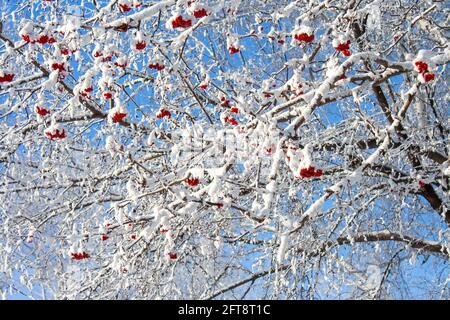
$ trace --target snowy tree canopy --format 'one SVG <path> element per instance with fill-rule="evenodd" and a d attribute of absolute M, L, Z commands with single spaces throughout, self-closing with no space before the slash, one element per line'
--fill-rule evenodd
<path fill-rule="evenodd" d="M 444 1 L 382 0 L 158 0 L 3 0 L 1 6 L 0 41 L 0 289 L 4 297 L 18 294 L 37 299 L 325 299 L 450 298 L 450 183 L 448 81 L 448 10 Z"/>

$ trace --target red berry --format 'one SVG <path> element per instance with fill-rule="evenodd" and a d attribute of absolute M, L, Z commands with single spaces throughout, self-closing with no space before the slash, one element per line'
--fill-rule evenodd
<path fill-rule="evenodd" d="M 160 71 L 164 69 L 166 67 L 163 65 L 161 65 L 157 63 L 155 64 L 149 64 L 149 66 L 148 67 L 152 69 L 157 69 L 155 70 Z"/>
<path fill-rule="evenodd" d="M 109 236 L 105 234 L 103 234 L 101 238 L 102 241 L 105 241 L 109 239 Z"/>
<path fill-rule="evenodd" d="M 66 134 L 64 129 L 63 128 L 60 132 L 57 128 L 55 131 L 56 132 L 45 132 L 45 135 L 49 138 L 53 140 L 54 139 L 62 139 L 66 138 Z"/>
<path fill-rule="evenodd" d="M 314 39 L 314 34 L 310 35 L 309 35 L 306 33 L 302 33 L 300 34 L 296 34 L 294 37 L 295 39 L 299 41 L 303 41 L 307 43 L 309 43 L 313 41 Z"/>
<path fill-rule="evenodd" d="M 350 48 L 350 40 L 349 40 L 345 43 L 340 43 L 335 49 L 338 51 L 342 51 L 351 49 Z"/>
<path fill-rule="evenodd" d="M 168 255 L 171 260 L 176 260 L 177 258 L 177 253 L 173 252 L 169 252 Z"/>
<path fill-rule="evenodd" d="M 120 67 L 121 68 L 125 68 L 127 65 L 126 61 L 125 63 L 121 63 L 115 62 L 114 65 Z"/>
<path fill-rule="evenodd" d="M 47 35 L 43 34 L 44 35 L 40 35 L 36 42 L 40 44 L 44 44 L 48 43 L 49 37 Z"/>
<path fill-rule="evenodd" d="M 111 61 L 112 57 L 112 55 L 107 55 L 109 56 L 106 56 L 102 58 L 102 62 L 104 62 Z"/>
<path fill-rule="evenodd" d="M 171 116 L 171 115 L 170 111 L 164 109 L 160 109 L 156 115 L 156 118 L 160 119 L 166 117 L 170 118 Z"/>
<path fill-rule="evenodd" d="M 238 113 L 239 111 L 240 110 L 236 107 L 232 107 L 230 110 L 230 112 L 234 113 Z"/>
<path fill-rule="evenodd" d="M 131 234 L 130 237 L 132 240 L 136 240 L 137 237 L 136 234 Z"/>
<path fill-rule="evenodd" d="M 51 66 L 52 69 L 54 70 L 58 70 L 60 72 L 64 71 L 65 69 L 64 63 L 53 63 Z"/>
<path fill-rule="evenodd" d="M 172 22 L 172 26 L 174 29 L 177 28 L 187 28 L 192 26 L 192 20 L 186 20 L 181 16 L 177 16 Z"/>
<path fill-rule="evenodd" d="M 198 185 L 199 183 L 199 179 L 197 178 L 187 178 L 186 180 L 185 178 L 185 183 L 189 185 L 190 186 L 194 187 Z"/>
<path fill-rule="evenodd" d="M 427 72 L 428 70 L 428 64 L 421 61 L 417 61 L 416 63 L 415 61 L 416 68 L 417 66 L 417 71 L 420 73 Z"/>
<path fill-rule="evenodd" d="M 229 53 L 232 55 L 237 53 L 241 50 L 240 49 L 232 46 L 228 48 Z"/>
<path fill-rule="evenodd" d="M 323 175 L 323 171 L 320 169 L 316 171 L 315 171 L 314 175 L 315 177 L 319 177 Z"/>
<path fill-rule="evenodd" d="M 229 105 L 230 101 L 224 97 L 222 97 L 221 100 L 221 106 L 224 107 L 229 107 Z"/>
<path fill-rule="evenodd" d="M 137 50 L 142 50 L 146 48 L 146 42 L 144 41 L 138 41 L 135 46 Z"/>
<path fill-rule="evenodd" d="M 131 7 L 126 4 L 119 4 L 120 11 L 123 13 L 129 12 L 131 9 Z"/>
<path fill-rule="evenodd" d="M 48 115 L 46 114 L 50 114 L 50 111 L 42 107 L 38 106 L 37 105 L 35 109 L 36 113 L 37 113 L 41 116 L 43 116 L 41 117 Z"/>
<path fill-rule="evenodd" d="M 351 54 L 350 49 L 350 45 L 351 43 L 349 39 L 346 43 L 341 43 L 336 47 L 335 48 L 336 50 L 341 52 L 344 56 L 350 56 Z"/>
<path fill-rule="evenodd" d="M 112 93 L 110 92 L 107 92 L 103 93 L 104 98 L 107 99 L 111 99 L 112 97 Z"/>
<path fill-rule="evenodd" d="M 4 76 L 0 77 L 0 83 L 6 82 L 10 82 L 14 80 L 13 79 L 15 75 L 13 74 L 4 74 Z"/>
<path fill-rule="evenodd" d="M 86 97 L 89 95 L 87 94 L 93 91 L 93 87 L 91 87 L 93 86 L 89 87 L 85 89 L 80 93 L 82 95 L 80 96 Z"/>
<path fill-rule="evenodd" d="M 83 253 L 71 253 L 72 259 L 77 260 L 81 260 L 86 259 L 90 257 L 90 255 L 85 252 L 81 252 Z"/>
<path fill-rule="evenodd" d="M 195 18 L 199 19 L 208 15 L 208 12 L 203 8 L 204 9 L 195 10 L 193 14 L 194 14 Z"/>
<path fill-rule="evenodd" d="M 125 118 L 127 114 L 126 113 L 116 112 L 115 112 L 111 118 L 114 123 L 120 122 L 121 121 Z"/>
<path fill-rule="evenodd" d="M 425 81 L 427 82 L 431 81 L 435 79 L 435 77 L 434 73 L 424 73 L 422 74 Z"/>
<path fill-rule="evenodd" d="M 25 34 L 26 35 L 22 35 L 22 39 L 27 42 L 29 42 L 27 43 L 31 42 L 31 40 L 30 36 Z"/>
<path fill-rule="evenodd" d="M 228 116 L 224 118 L 224 122 L 227 122 L 231 124 L 232 125 L 238 125 L 238 123 L 234 118 L 230 117 L 228 117 Z"/>
<path fill-rule="evenodd" d="M 307 168 L 301 168 L 300 171 L 300 177 L 303 178 L 319 177 L 323 175 L 323 171 L 321 169 L 317 170 L 316 171 L 314 166 L 311 166 Z"/>

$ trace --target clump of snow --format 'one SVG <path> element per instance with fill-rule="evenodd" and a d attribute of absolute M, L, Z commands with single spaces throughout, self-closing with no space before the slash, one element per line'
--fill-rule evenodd
<path fill-rule="evenodd" d="M 282 234 L 280 237 L 280 243 L 277 254 L 277 258 L 276 258 L 278 263 L 281 264 L 285 258 L 286 252 L 288 245 L 289 238 L 288 234 Z"/>

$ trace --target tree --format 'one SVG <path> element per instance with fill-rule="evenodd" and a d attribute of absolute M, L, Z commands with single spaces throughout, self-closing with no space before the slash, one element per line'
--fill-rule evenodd
<path fill-rule="evenodd" d="M 284 298 L 289 299 L 354 298 L 449 298 L 449 227 L 450 223 L 448 131 L 448 63 L 450 59 L 446 30 L 447 15 L 444 1 L 345 0 L 151 1 L 122 0 L 38 1 L 3 1 L 0 31 L 0 278 L 5 296 L 9 291 L 35 298 L 124 299 L 159 299 Z"/>

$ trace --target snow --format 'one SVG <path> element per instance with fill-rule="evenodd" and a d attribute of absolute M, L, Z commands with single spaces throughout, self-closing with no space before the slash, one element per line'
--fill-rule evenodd
<path fill-rule="evenodd" d="M 408 16 L 399 15 L 399 9 L 376 0 L 359 2 L 324 0 L 300 1 L 141 1 L 122 0 L 133 8 L 122 13 L 116 1 L 98 1 L 88 9 L 62 0 L 34 6 L 4 6 L 4 49 L 0 54 L 1 74 L 14 73 L 14 81 L 1 80 L 0 127 L 0 286 L 17 286 L 32 298 L 39 298 L 34 282 L 43 286 L 46 297 L 107 299 L 228 298 L 249 288 L 247 298 L 260 298 L 260 292 L 269 292 L 268 298 L 297 297 L 288 279 L 316 275 L 319 266 L 323 269 L 315 287 L 303 281 L 305 291 L 320 297 L 368 298 L 377 288 L 377 259 L 361 260 L 372 253 L 383 262 L 399 249 L 412 261 L 424 254 L 436 256 L 433 272 L 443 268 L 439 258 L 447 253 L 446 216 L 450 170 L 441 130 L 448 131 L 446 77 L 450 51 L 445 45 L 444 17 L 436 5 L 418 1 Z M 392 271 L 392 286 L 382 287 L 380 299 L 412 291 L 397 279 L 410 280 L 403 266 Z M 22 34 L 55 36 L 54 45 L 23 41 Z M 445 291 L 439 281 L 421 281 L 432 299 Z M 391 117 L 386 117 L 373 90 L 378 85 L 388 100 Z M 352 26 L 368 17 L 366 34 L 356 41 Z M 172 29 L 171 19 L 181 15 L 193 23 Z M 332 47 L 351 40 L 351 57 Z M 430 266 L 414 263 L 414 276 L 428 274 Z M 309 179 L 302 168 L 321 170 L 324 176 Z M 209 15 L 199 19 L 193 16 L 194 10 L 207 7 Z M 66 253 L 87 252 L 91 258 L 71 259 Z M 36 104 L 52 112 L 48 115 L 36 115 Z M 420 157 L 420 168 L 411 161 L 411 149 Z M 314 40 L 301 35 L 289 46 L 289 42 L 296 33 L 314 35 Z M 172 118 L 157 118 L 161 109 L 171 112 Z M 235 118 L 238 124 L 222 123 L 226 116 Z M 390 208 L 406 214 L 380 214 Z M 157 71 L 148 66 L 157 63 L 166 68 Z M 435 192 L 424 194 L 422 183 Z M 229 100 L 229 106 L 221 103 L 221 96 Z M 417 215 L 431 216 L 418 222 Z M 427 241 L 427 233 L 438 235 Z M 147 42 L 137 49 L 136 42 Z"/>
<path fill-rule="evenodd" d="M 115 157 L 120 151 L 120 145 L 113 136 L 107 136 L 106 139 L 105 146 L 106 150 L 110 152 L 111 157 Z"/>
<path fill-rule="evenodd" d="M 127 196 L 133 201 L 137 201 L 139 194 L 136 183 L 133 179 L 129 179 L 126 184 Z"/>
<path fill-rule="evenodd" d="M 113 27 L 117 27 L 122 25 L 127 24 L 132 21 L 137 22 L 143 22 L 146 20 L 151 18 L 157 14 L 161 11 L 175 3 L 175 0 L 166 0 L 155 4 L 137 12 L 122 18 L 120 18 L 109 23 L 109 26 Z"/>
<path fill-rule="evenodd" d="M 285 258 L 286 253 L 288 246 L 289 236 L 286 234 L 282 234 L 280 237 L 280 242 L 278 250 L 276 259 L 278 264 L 282 264 Z"/>

